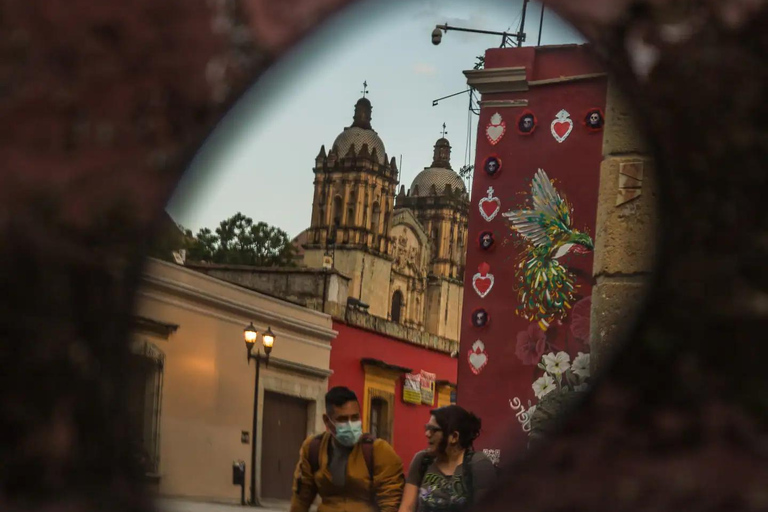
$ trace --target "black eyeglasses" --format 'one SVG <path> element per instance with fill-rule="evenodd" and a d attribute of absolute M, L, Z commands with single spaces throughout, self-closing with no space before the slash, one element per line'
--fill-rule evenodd
<path fill-rule="evenodd" d="M 438 433 L 436 432 L 441 432 L 442 430 L 440 427 L 428 424 L 426 424 L 425 427 L 425 431 L 430 433 L 431 434 Z"/>

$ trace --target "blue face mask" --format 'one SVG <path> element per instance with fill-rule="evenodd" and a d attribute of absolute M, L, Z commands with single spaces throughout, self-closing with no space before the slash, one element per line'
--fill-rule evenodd
<path fill-rule="evenodd" d="M 362 421 L 353 421 L 355 422 L 341 423 L 335 423 L 336 432 L 335 437 L 338 442 L 343 446 L 350 447 L 354 446 L 358 442 L 362 435 Z"/>

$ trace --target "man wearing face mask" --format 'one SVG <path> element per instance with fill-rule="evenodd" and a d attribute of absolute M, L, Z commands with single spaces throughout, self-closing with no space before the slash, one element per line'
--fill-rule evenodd
<path fill-rule="evenodd" d="M 386 441 L 363 434 L 359 402 L 354 392 L 345 387 L 333 387 L 325 396 L 326 413 L 323 417 L 327 432 L 308 438 L 301 447 L 299 461 L 295 472 L 290 512 L 307 512 L 318 494 L 322 499 L 317 512 L 398 512 L 404 485 L 403 465 L 400 458 Z"/>

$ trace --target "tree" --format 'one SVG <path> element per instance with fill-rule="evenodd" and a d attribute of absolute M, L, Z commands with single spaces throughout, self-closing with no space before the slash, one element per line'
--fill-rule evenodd
<path fill-rule="evenodd" d="M 214 232 L 207 228 L 201 228 L 194 237 L 190 229 L 185 229 L 187 257 L 189 260 L 216 263 L 249 265 L 262 267 L 295 266 L 295 248 L 286 232 L 264 222 L 255 223 L 252 219 L 239 212 L 231 217 L 221 222 Z"/>

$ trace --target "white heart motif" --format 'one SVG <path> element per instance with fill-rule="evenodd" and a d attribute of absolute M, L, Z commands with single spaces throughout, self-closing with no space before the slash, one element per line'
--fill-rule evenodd
<path fill-rule="evenodd" d="M 489 187 L 487 193 L 487 197 L 481 198 L 478 204 L 479 210 L 482 217 L 488 222 L 492 221 L 496 216 L 499 212 L 501 208 L 501 203 L 499 198 L 493 196 L 494 191 L 493 187 Z M 495 203 L 494 209 L 489 213 L 487 213 L 484 207 L 485 204 L 489 204 L 491 203 Z"/>
<path fill-rule="evenodd" d="M 557 114 L 555 119 L 551 122 L 551 132 L 554 138 L 560 143 L 564 142 L 569 136 L 573 129 L 573 122 L 570 118 L 570 114 L 564 109 Z M 564 134 L 560 134 L 555 130 L 555 125 L 567 124 L 568 128 Z"/>
<path fill-rule="evenodd" d="M 503 136 L 506 130 L 506 125 L 499 113 L 495 113 L 491 118 L 490 122 L 486 129 L 486 135 L 489 142 L 493 145 L 497 144 Z"/>
<path fill-rule="evenodd" d="M 488 295 L 493 287 L 495 280 L 493 275 L 489 273 L 484 275 L 477 273 L 473 277 L 472 281 L 473 287 L 478 295 L 482 298 Z M 484 291 L 478 290 L 477 282 L 480 280 L 485 280 L 489 281 L 488 287 Z"/>
<path fill-rule="evenodd" d="M 488 356 L 485 350 L 484 342 L 477 340 L 473 345 L 468 354 L 468 359 L 471 371 L 476 375 L 480 373 L 488 363 Z"/>

